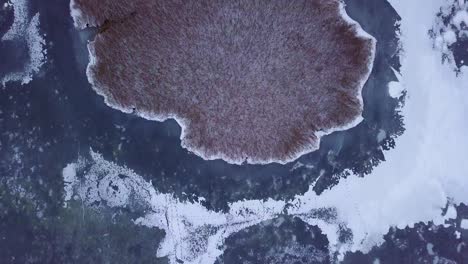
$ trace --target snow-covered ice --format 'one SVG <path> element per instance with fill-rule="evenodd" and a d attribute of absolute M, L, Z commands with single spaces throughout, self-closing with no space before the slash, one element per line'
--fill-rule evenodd
<path fill-rule="evenodd" d="M 446 214 L 441 214 L 448 204 L 468 203 L 468 164 L 465 159 L 468 147 L 466 114 L 468 110 L 468 72 L 464 68 L 459 75 L 455 74 L 450 66 L 441 63 L 439 51 L 433 49 L 433 43 L 428 34 L 436 14 L 445 1 L 441 0 L 428 1 L 420 0 L 391 0 L 392 4 L 402 18 L 401 23 L 402 65 L 399 81 L 389 92 L 398 97 L 405 89 L 407 97 L 404 106 L 401 110 L 405 120 L 405 133 L 396 140 L 396 147 L 385 153 L 386 161 L 376 168 L 371 175 L 364 177 L 350 177 L 341 180 L 337 186 L 318 195 L 311 188 L 304 194 L 298 195 L 291 201 L 259 200 L 244 200 L 229 204 L 229 212 L 212 212 L 199 203 L 182 202 L 170 194 L 159 193 L 151 184 L 129 169 L 105 160 L 97 153 L 91 152 L 92 159 L 85 161 L 92 167 L 86 172 L 78 172 L 74 181 L 65 183 L 66 197 L 72 197 L 75 192 L 88 204 L 98 200 L 116 207 L 126 206 L 133 196 L 152 209 L 134 223 L 166 230 L 166 236 L 158 251 L 158 256 L 169 256 L 171 263 L 176 263 L 176 258 L 190 263 L 213 263 L 217 256 L 221 255 L 224 241 L 228 236 L 242 229 L 276 217 L 283 213 L 297 217 L 312 225 L 317 225 L 329 239 L 331 253 L 339 252 L 341 257 L 345 252 L 358 250 L 366 252 L 383 242 L 383 236 L 393 227 L 412 227 L 415 223 L 432 221 L 437 225 L 457 216 L 450 207 Z M 352 238 L 343 244 L 339 240 L 339 230 L 343 225 L 353 232 Z M 73 166 L 68 165 L 64 174 L 67 179 L 71 178 Z M 80 162 L 76 162 L 75 170 L 80 171 Z M 98 187 L 103 180 L 108 187 Z M 327 217 L 316 212 L 326 212 Z M 465 220 L 461 227 L 468 226 Z"/>

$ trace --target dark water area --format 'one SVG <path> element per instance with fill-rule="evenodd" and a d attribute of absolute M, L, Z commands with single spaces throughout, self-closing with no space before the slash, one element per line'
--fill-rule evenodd
<path fill-rule="evenodd" d="M 373 71 L 363 91 L 364 101 L 364 121 L 355 128 L 325 136 L 321 142 L 320 149 L 286 165 L 232 165 L 220 160 L 206 161 L 180 147 L 180 128 L 175 121 L 153 122 L 112 109 L 91 88 L 85 74 L 87 59 L 86 41 L 92 37 L 93 31 L 76 31 L 69 15 L 68 1 L 58 0 L 31 1 L 33 12 L 40 12 L 41 31 L 46 33 L 48 61 L 39 76 L 25 87 L 13 82 L 0 89 L 0 242 L 0 263 L 167 263 L 167 259 L 156 259 L 156 247 L 164 235 L 163 231 L 132 225 L 132 211 L 104 210 L 98 213 L 76 202 L 64 208 L 62 169 L 80 156 L 88 156 L 90 148 L 102 154 L 106 159 L 128 167 L 152 182 L 156 189 L 164 193 L 173 193 L 177 198 L 191 200 L 201 196 L 206 198 L 206 208 L 226 211 L 228 203 L 242 199 L 289 199 L 306 191 L 311 183 L 318 179 L 314 189 L 318 194 L 338 183 L 341 178 L 348 176 L 347 169 L 363 177 L 385 159 L 383 150 L 394 147 L 394 138 L 403 133 L 403 121 L 397 110 L 404 98 L 395 99 L 388 96 L 387 83 L 396 79 L 391 68 L 399 69 L 396 34 L 398 15 L 385 0 L 347 0 L 347 11 L 363 28 L 377 39 L 377 52 Z M 265 263 L 265 259 L 272 256 L 283 261 L 277 263 L 316 263 L 307 258 L 299 258 L 303 262 L 291 262 L 278 252 L 287 252 L 289 244 L 327 256 L 326 239 L 316 227 L 307 226 L 298 219 L 277 219 L 242 231 L 228 239 L 227 248 L 219 263 L 241 263 L 239 259 L 251 261 L 246 263 Z M 13 69 L 24 53 L 21 46 L 0 42 L 0 73 Z M 346 263 L 367 263 L 374 255 L 349 256 Z M 0 13 L 2 33 L 12 18 L 10 12 Z"/>
<path fill-rule="evenodd" d="M 23 71 L 25 64 L 29 59 L 28 52 L 27 54 L 28 49 L 24 42 L 10 41 L 2 41 L 0 44 L 0 56 L 2 56 L 3 63 L 0 66 L 0 78 L 1 78 L 11 72 L 19 72 Z"/>
<path fill-rule="evenodd" d="M 11 26 L 13 22 L 14 15 L 13 12 L 13 8 L 9 7 L 7 7 L 4 5 L 8 2 L 5 0 L 1 0 L 0 3 L 0 35 L 3 36 L 8 30 Z"/>
<path fill-rule="evenodd" d="M 327 239 L 316 226 L 309 226 L 297 218 L 281 217 L 276 219 L 258 224 L 258 225 L 245 229 L 233 235 L 227 239 L 226 244 L 227 248 L 222 257 L 215 263 L 220 264 L 253 263 L 260 263 L 279 264 L 288 263 L 301 264 L 324 263 L 330 263 Z"/>
<path fill-rule="evenodd" d="M 464 66 L 468 66 L 468 49 L 466 48 L 468 45 L 468 37 L 452 45 L 451 49 L 454 55 L 455 62 L 457 66 L 459 69 Z"/>

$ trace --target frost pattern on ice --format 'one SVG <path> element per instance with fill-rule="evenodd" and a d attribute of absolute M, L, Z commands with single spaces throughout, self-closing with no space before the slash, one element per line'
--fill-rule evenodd
<path fill-rule="evenodd" d="M 273 251 L 266 255 L 265 263 L 274 264 L 280 264 L 291 263 L 298 264 L 321 263 L 327 263 L 328 256 L 323 251 L 317 250 L 314 246 L 310 245 L 303 246 L 296 242 L 291 242 L 291 244 L 284 248 L 282 248 L 278 251 Z"/>
<path fill-rule="evenodd" d="M 134 220 L 135 224 L 158 228 L 166 231 L 166 236 L 156 252 L 159 257 L 168 256 L 172 264 L 181 259 L 185 263 L 213 263 L 223 252 L 224 240 L 232 234 L 246 228 L 277 217 L 282 214 L 288 214 L 295 215 L 308 223 L 318 225 L 331 237 L 339 238 L 341 223 L 336 222 L 336 211 L 319 208 L 302 208 L 300 198 L 291 205 L 284 201 L 277 201 L 270 199 L 265 201 L 257 200 L 244 200 L 229 204 L 229 211 L 225 213 L 221 212 L 210 211 L 198 202 L 182 202 L 170 194 L 164 194 L 157 191 L 150 182 L 146 181 L 130 169 L 105 160 L 100 154 L 91 151 L 91 160 L 80 158 L 78 162 L 67 165 L 63 170 L 65 197 L 65 202 L 75 199 L 82 200 L 88 206 L 107 206 L 119 208 L 136 205 L 144 209 L 145 214 Z M 289 250 L 298 252 L 299 248 L 292 248 Z M 288 205 L 295 208 L 287 209 Z M 334 246 L 339 246 L 338 241 Z"/>
<path fill-rule="evenodd" d="M 13 72 L 1 77 L 0 81 L 4 87 L 9 82 L 21 82 L 21 84 L 26 84 L 30 82 L 35 74 L 37 74 L 46 60 L 45 37 L 41 34 L 39 26 L 40 24 L 39 17 L 39 13 L 36 13 L 31 19 L 29 15 L 29 8 L 27 0 L 10 0 L 10 4 L 14 9 L 14 20 L 10 29 L 2 36 L 1 41 L 12 41 L 25 42 L 28 49 L 29 61 L 25 63 L 23 70 L 19 72 Z"/>

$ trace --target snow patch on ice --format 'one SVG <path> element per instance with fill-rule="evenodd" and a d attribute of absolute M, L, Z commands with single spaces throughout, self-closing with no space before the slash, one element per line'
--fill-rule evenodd
<path fill-rule="evenodd" d="M 445 216 L 447 220 L 450 219 L 456 219 L 457 217 L 457 211 L 454 205 L 450 205 L 448 208 L 446 213 Z"/>
<path fill-rule="evenodd" d="M 392 81 L 388 84 L 389 94 L 391 97 L 395 98 L 399 98 L 404 90 L 404 89 L 401 83 Z"/>
<path fill-rule="evenodd" d="M 39 13 L 36 13 L 31 19 L 29 15 L 29 3 L 25 0 L 12 0 L 8 3 L 14 7 L 14 20 L 10 29 L 2 36 L 1 41 L 15 41 L 26 42 L 28 49 L 29 61 L 25 63 L 23 70 L 19 72 L 12 72 L 0 78 L 0 81 L 4 87 L 9 82 L 14 82 L 19 81 L 22 85 L 29 83 L 32 79 L 34 75 L 38 73 L 40 69 L 46 60 L 45 37 L 41 34 L 39 26 L 40 24 L 39 17 Z"/>
<path fill-rule="evenodd" d="M 463 229 L 468 230 L 468 219 L 462 219 L 461 222 L 460 227 Z"/>
<path fill-rule="evenodd" d="M 69 163 L 62 171 L 62 175 L 64 184 L 64 189 L 65 195 L 64 200 L 67 201 L 71 200 L 73 193 L 73 184 L 76 180 L 76 170 L 77 164 L 73 163 Z"/>

